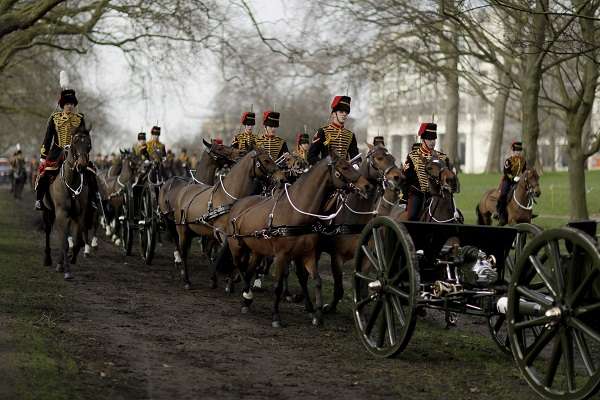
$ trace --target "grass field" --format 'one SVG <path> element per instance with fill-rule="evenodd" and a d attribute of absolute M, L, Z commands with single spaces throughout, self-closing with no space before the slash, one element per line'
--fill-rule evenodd
<path fill-rule="evenodd" d="M 540 216 L 535 219 L 535 223 L 545 228 L 560 226 L 565 224 L 569 219 L 569 185 L 567 172 L 547 172 L 540 179 L 542 194 L 533 212 Z M 464 214 L 466 223 L 476 223 L 475 208 L 484 192 L 490 188 L 499 186 L 500 174 L 460 174 L 461 192 L 455 198 L 458 206 Z M 588 171 L 586 175 L 586 183 L 588 210 L 591 218 L 600 219 L 600 171 Z"/>

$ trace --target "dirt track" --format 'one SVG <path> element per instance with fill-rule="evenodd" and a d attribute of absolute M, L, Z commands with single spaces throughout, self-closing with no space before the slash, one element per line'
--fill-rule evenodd
<path fill-rule="evenodd" d="M 268 293 L 258 294 L 251 315 L 241 315 L 239 294 L 228 296 L 221 289 L 209 290 L 201 255 L 194 254 L 193 290 L 187 292 L 173 275 L 171 259 L 172 246 L 165 242 L 152 266 L 146 267 L 138 256 L 123 257 L 117 248 L 102 240 L 100 250 L 92 258 L 82 259 L 74 269 L 75 279 L 63 295 L 73 304 L 69 312 L 56 322 L 72 338 L 67 350 L 76 358 L 82 378 L 90 383 L 81 398 L 147 399 L 238 398 L 348 398 L 352 399 L 405 398 L 470 398 L 485 399 L 534 397 L 532 393 L 520 378 L 511 361 L 496 350 L 490 339 L 481 337 L 482 326 L 464 320 L 465 330 L 446 331 L 439 323 L 429 320 L 417 323 L 418 333 L 400 359 L 378 360 L 368 356 L 355 336 L 353 322 L 347 309 L 326 319 L 324 328 L 314 328 L 300 305 L 283 304 L 282 315 L 288 326 L 277 331 L 270 326 L 270 297 Z M 31 222 L 34 214 L 27 201 L 17 211 L 25 221 Z M 61 279 L 61 275 L 48 269 L 47 279 Z M 41 255 L 42 235 L 35 235 Z"/>

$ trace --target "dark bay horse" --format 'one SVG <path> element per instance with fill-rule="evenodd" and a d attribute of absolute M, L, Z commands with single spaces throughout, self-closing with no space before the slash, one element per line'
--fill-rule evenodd
<path fill-rule="evenodd" d="M 13 180 L 14 184 L 13 189 L 13 195 L 15 199 L 22 199 L 22 192 L 26 182 L 27 178 L 26 163 L 24 159 L 19 157 L 15 159 L 13 169 L 12 167 Z"/>
<path fill-rule="evenodd" d="M 182 274 L 186 290 L 192 286 L 189 277 L 187 259 L 191 243 L 191 239 L 196 236 L 213 238 L 218 232 L 225 232 L 229 219 L 229 211 L 232 205 L 239 199 L 253 194 L 262 187 L 262 183 L 270 179 L 280 186 L 285 180 L 285 175 L 277 166 L 266 151 L 257 148 L 248 153 L 232 167 L 228 175 L 224 179 L 221 175 L 216 184 L 212 186 L 199 184 L 186 186 L 182 190 L 174 206 L 174 216 L 183 265 Z"/>
<path fill-rule="evenodd" d="M 322 306 L 321 279 L 317 269 L 318 234 L 312 232 L 312 226 L 327 207 L 328 200 L 336 190 L 358 190 L 364 195 L 372 189 L 371 184 L 355 170 L 349 162 L 333 154 L 317 163 L 306 173 L 299 177 L 294 184 L 279 191 L 271 197 L 263 198 L 255 196 L 242 200 L 234 205 L 231 211 L 231 223 L 228 227 L 228 242 L 233 258 L 233 266 L 244 273 L 243 307 L 242 311 L 246 313 L 253 299 L 251 283 L 256 266 L 262 257 L 269 256 L 273 257 L 275 280 L 274 300 L 272 311 L 272 327 L 281 327 L 279 304 L 282 296 L 285 271 L 290 261 L 294 260 L 297 265 L 307 311 L 312 311 L 313 307 L 308 295 L 306 270 L 315 283 L 316 295 L 316 312 L 312 322 L 317 326 L 322 320 Z"/>
<path fill-rule="evenodd" d="M 343 274 L 342 269 L 345 262 L 353 259 L 362 229 L 374 216 L 385 214 L 390 206 L 383 197 L 386 188 L 397 191 L 392 200 L 395 203 L 404 181 L 404 176 L 401 170 L 396 166 L 394 157 L 382 146 L 373 146 L 368 143 L 369 151 L 361 163 L 358 172 L 373 185 L 374 190 L 370 192 L 366 198 L 356 193 L 349 193 L 341 211 L 327 228 L 328 233 L 322 234 L 319 239 L 319 247 L 321 251 L 328 253 L 331 257 L 331 268 L 334 281 L 334 296 L 332 302 L 324 305 L 324 312 L 335 311 L 337 305 L 343 296 Z"/>
<path fill-rule="evenodd" d="M 539 179 L 539 175 L 535 169 L 531 168 L 524 171 L 519 177 L 518 184 L 508 193 L 507 206 L 508 224 L 526 223 L 530 223 L 532 219 L 532 211 L 535 201 L 541 194 Z M 476 212 L 478 224 L 483 225 L 492 225 L 492 214 L 496 212 L 496 206 L 499 193 L 499 189 L 491 189 L 485 192 L 476 208 Z"/>
<path fill-rule="evenodd" d="M 59 174 L 52 183 L 44 200 L 46 208 L 43 216 L 46 239 L 44 266 L 52 266 L 50 242 L 50 235 L 54 224 L 57 228 L 57 235 L 61 247 L 60 260 L 57 265 L 56 272 L 64 272 L 64 279 L 69 280 L 73 278 L 70 267 L 70 263 L 76 264 L 77 255 L 83 244 L 82 234 L 85 227 L 85 219 L 88 206 L 88 185 L 84 179 L 84 174 L 88 165 L 91 146 L 91 139 L 88 131 L 82 125 L 75 130 L 70 146 L 65 146 L 65 160 L 61 165 Z M 68 252 L 69 248 L 67 238 L 70 232 L 75 239 L 72 257 L 68 259 Z"/>
<path fill-rule="evenodd" d="M 246 152 L 233 147 L 215 143 L 211 144 L 203 140 L 206 149 L 203 151 L 195 171 L 190 171 L 191 176 L 175 176 L 168 179 L 160 189 L 158 199 L 159 208 L 166 228 L 173 238 L 176 244 L 177 248 L 174 253 L 175 264 L 181 264 L 181 252 L 179 251 L 174 213 L 175 209 L 174 205 L 178 203 L 184 188 L 191 185 L 204 185 L 208 187 L 213 185 L 215 180 L 215 173 L 217 169 L 235 164 Z"/>

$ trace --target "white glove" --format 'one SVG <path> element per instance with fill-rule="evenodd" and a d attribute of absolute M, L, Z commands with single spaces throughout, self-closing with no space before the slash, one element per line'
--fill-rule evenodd
<path fill-rule="evenodd" d="M 40 158 L 39 161 L 41 163 L 42 163 L 46 160 L 44 158 Z"/>
<path fill-rule="evenodd" d="M 515 176 L 513 179 L 514 182 L 519 182 L 520 178 L 519 176 Z"/>
<path fill-rule="evenodd" d="M 360 166 L 357 164 L 352 164 L 352 165 L 355 170 L 359 170 Z"/>

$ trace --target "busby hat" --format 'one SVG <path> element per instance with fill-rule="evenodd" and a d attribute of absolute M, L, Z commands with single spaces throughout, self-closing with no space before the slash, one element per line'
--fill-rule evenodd
<path fill-rule="evenodd" d="M 263 125 L 269 127 L 279 127 L 279 122 L 280 114 L 279 112 L 271 111 L 265 111 L 263 114 Z"/>
<path fill-rule="evenodd" d="M 332 101 L 331 106 L 332 112 L 339 111 L 345 111 L 350 114 L 350 108 L 351 98 L 348 96 L 335 96 Z"/>
<path fill-rule="evenodd" d="M 255 124 L 255 113 L 253 112 L 244 112 L 242 115 L 240 123 L 245 126 L 254 126 Z"/>
<path fill-rule="evenodd" d="M 512 143 L 511 146 L 512 151 L 522 151 L 523 149 L 522 142 L 516 141 Z"/>
<path fill-rule="evenodd" d="M 296 141 L 298 145 L 303 144 L 310 144 L 309 135 L 305 133 L 298 133 L 297 135 L 297 139 Z"/>
<path fill-rule="evenodd" d="M 151 130 L 151 135 L 155 135 L 159 136 L 161 132 L 161 128 L 158 126 L 153 126 Z"/>
<path fill-rule="evenodd" d="M 137 139 L 140 140 L 146 140 L 146 133 L 144 132 L 139 132 L 137 136 Z"/>
<path fill-rule="evenodd" d="M 380 146 L 385 146 L 384 137 L 382 136 L 375 136 L 373 139 L 373 146 L 382 145 Z"/>
<path fill-rule="evenodd" d="M 63 106 L 68 103 L 76 106 L 78 103 L 76 96 L 75 90 L 72 89 L 70 83 L 67 73 L 65 71 L 61 71 L 59 77 L 59 82 L 61 87 L 61 91 L 58 103 L 61 109 L 65 107 Z"/>
<path fill-rule="evenodd" d="M 418 136 L 422 139 L 432 140 L 437 139 L 437 124 L 433 123 L 422 123 L 419 129 Z"/>

